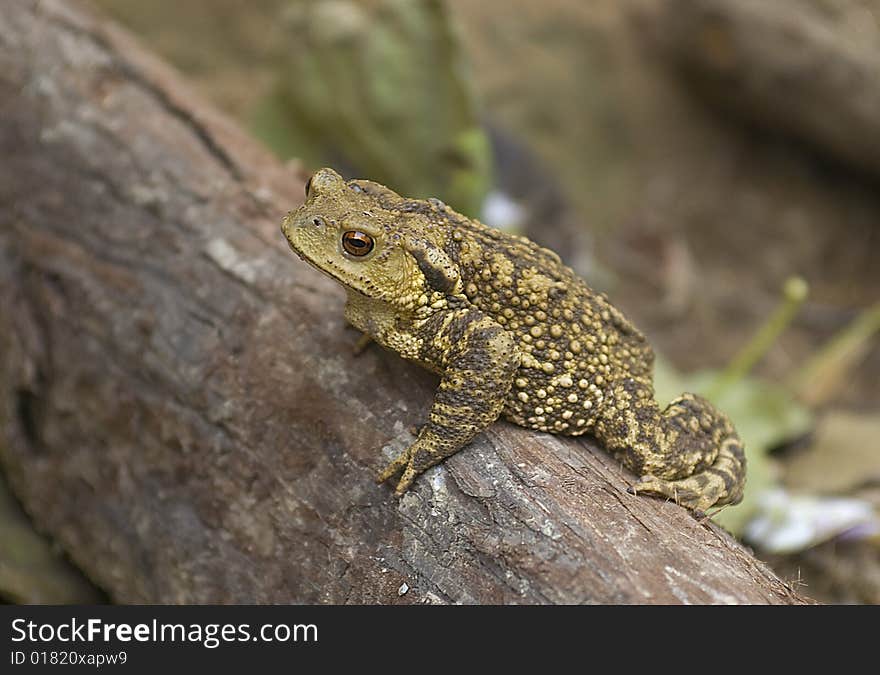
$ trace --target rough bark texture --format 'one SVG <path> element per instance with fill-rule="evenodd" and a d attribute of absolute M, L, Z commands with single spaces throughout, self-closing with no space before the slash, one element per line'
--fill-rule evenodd
<path fill-rule="evenodd" d="M 880 19 L 880 3 L 876 0 L 845 0 L 831 3 L 820 0 L 673 0 L 663 3 L 655 31 L 684 69 L 695 76 L 702 89 L 715 99 L 760 124 L 799 138 L 835 159 L 880 174 Z"/>
<path fill-rule="evenodd" d="M 0 290 L 0 459 L 25 507 L 87 573 L 119 602 L 179 602 L 796 603 L 804 600 L 725 533 L 674 505 L 625 493 L 630 477 L 594 444 L 538 434 L 500 423 L 444 465 L 429 472 L 399 501 L 372 480 L 389 453 L 403 448 L 428 409 L 435 378 L 375 347 L 356 359 L 350 352 L 356 336 L 343 325 L 341 290 L 289 254 L 278 227 L 282 214 L 301 200 L 304 176 L 277 164 L 118 29 L 79 9 L 56 1 L 7 3 L 0 15 Z"/>

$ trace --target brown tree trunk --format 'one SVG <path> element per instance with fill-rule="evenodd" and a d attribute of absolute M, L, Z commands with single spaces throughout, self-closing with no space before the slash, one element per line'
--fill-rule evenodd
<path fill-rule="evenodd" d="M 357 335 L 344 327 L 341 290 L 290 254 L 278 229 L 281 216 L 302 199 L 304 175 L 279 165 L 119 29 L 73 4 L 21 1 L 6 3 L 0 16 L 0 293 L 0 459 L 18 495 L 41 528 L 52 534 L 82 569 L 121 602 L 176 603 L 206 602 L 793 603 L 805 601 L 724 532 L 671 504 L 625 493 L 630 477 L 591 442 L 560 439 L 499 423 L 447 463 L 427 473 L 401 501 L 372 481 L 389 452 L 402 449 L 428 409 L 435 379 L 375 346 L 356 359 L 350 351 Z"/>

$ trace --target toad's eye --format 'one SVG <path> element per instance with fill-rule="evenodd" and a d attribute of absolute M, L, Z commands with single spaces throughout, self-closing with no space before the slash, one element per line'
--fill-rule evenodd
<path fill-rule="evenodd" d="M 372 237 L 360 231 L 346 231 L 342 236 L 342 245 L 345 251 L 349 254 L 356 257 L 362 257 L 368 254 L 374 247 L 374 241 Z"/>
<path fill-rule="evenodd" d="M 305 185 L 305 195 L 308 199 L 309 195 L 312 181 L 312 176 L 311 178 L 310 176 Z"/>

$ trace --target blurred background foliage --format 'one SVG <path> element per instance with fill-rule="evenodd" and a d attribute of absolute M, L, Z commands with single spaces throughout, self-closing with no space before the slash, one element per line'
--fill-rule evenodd
<path fill-rule="evenodd" d="M 491 162 L 489 140 L 481 125 L 463 53 L 444 2 L 414 2 L 410 0 L 389 0 L 375 3 L 339 2 L 291 3 L 285 7 L 284 24 L 287 38 L 274 87 L 255 113 L 254 129 L 258 136 L 282 156 L 296 158 L 310 166 L 332 165 L 347 173 L 368 176 L 413 197 L 439 197 L 470 216 L 478 216 L 490 184 Z"/>
<path fill-rule="evenodd" d="M 635 319 L 657 347 L 657 397 L 665 401 L 685 390 L 706 394 L 731 415 L 746 441 L 750 465 L 747 499 L 712 516 L 750 544 L 805 594 L 830 602 L 880 603 L 880 96 L 880 0 L 503 0 L 189 0 L 93 0 L 189 76 L 203 93 L 247 126 L 280 156 L 313 169 L 329 163 L 347 175 L 376 179 L 410 196 L 438 196 L 463 212 L 528 236 L 551 248 Z M 0 594 L 14 600 L 48 596 L 59 602 L 80 597 L 35 562 L 29 576 L 19 554 L 29 544 L 0 550 Z M 0 501 L 0 522 L 23 522 L 10 501 Z M 32 543 L 34 536 L 15 525 L 1 535 Z M 32 553 L 35 561 L 53 557 L 44 541 Z"/>

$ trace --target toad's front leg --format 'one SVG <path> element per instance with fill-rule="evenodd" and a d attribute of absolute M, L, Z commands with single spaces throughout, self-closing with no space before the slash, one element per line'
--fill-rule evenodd
<path fill-rule="evenodd" d="M 518 367 L 520 357 L 513 336 L 496 323 L 476 309 L 445 310 L 433 316 L 422 328 L 434 333 L 424 340 L 421 359 L 439 369 L 443 377 L 436 393 L 428 422 L 422 428 L 416 441 L 382 471 L 377 481 L 383 482 L 403 471 L 395 492 L 400 496 L 419 474 L 457 452 L 477 434 L 498 418 Z"/>

